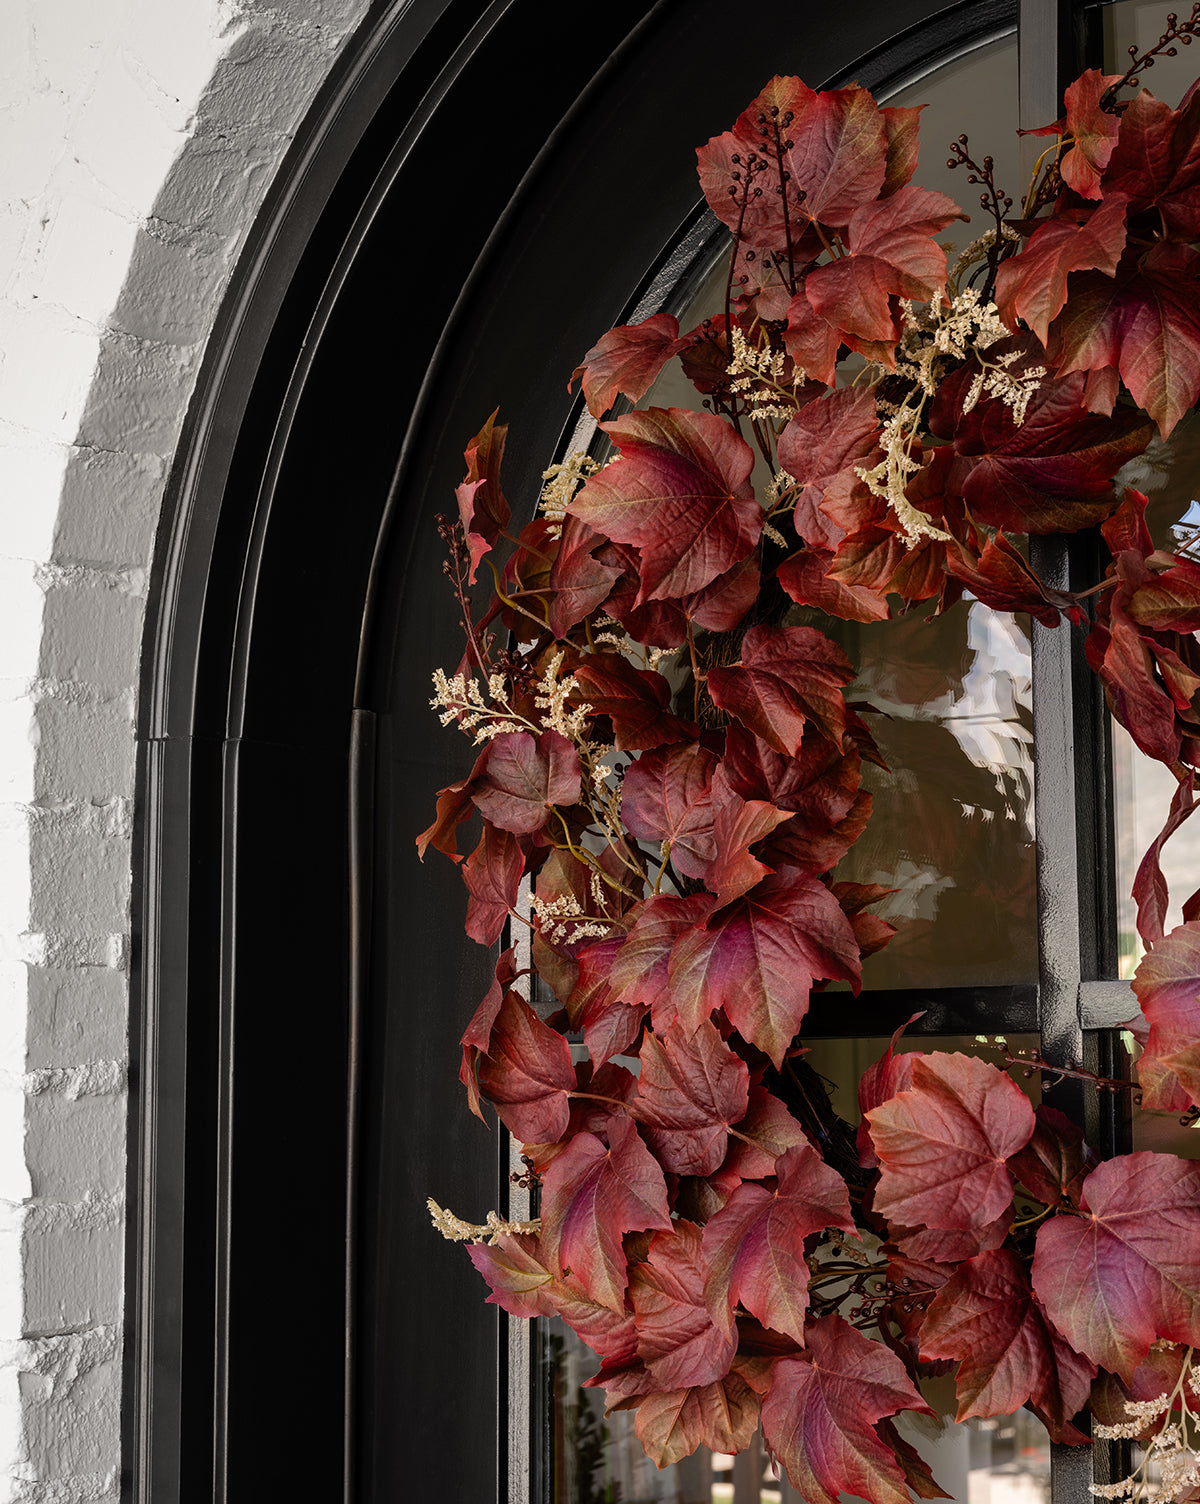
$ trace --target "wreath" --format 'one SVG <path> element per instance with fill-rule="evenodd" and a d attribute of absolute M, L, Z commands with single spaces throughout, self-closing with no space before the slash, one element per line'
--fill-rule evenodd
<path fill-rule="evenodd" d="M 469 444 L 456 521 L 440 521 L 467 644 L 460 665 L 435 673 L 435 708 L 481 748 L 469 776 L 438 792 L 436 818 L 417 840 L 461 864 L 468 936 L 489 948 L 518 926 L 531 938 L 500 953 L 494 981 L 463 1035 L 461 1077 L 474 1113 L 487 1101 L 521 1145 L 540 1217 L 471 1225 L 430 1202 L 436 1226 L 469 1247 L 493 1301 L 513 1316 L 560 1316 L 596 1354 L 609 1408 L 635 1409 L 638 1439 L 661 1467 L 705 1446 L 737 1453 L 757 1430 L 804 1497 L 835 1502 L 843 1491 L 880 1504 L 943 1494 L 893 1418 L 929 1410 L 918 1383 L 928 1372 L 955 1372 L 959 1420 L 1033 1410 L 1057 1443 L 1124 1437 L 1143 1443 L 1140 1469 L 1096 1494 L 1171 1499 L 1200 1497 L 1196 1417 L 1200 1402 L 1200 1162 L 1144 1151 L 1099 1161 L 1071 1119 L 1025 1095 L 1013 1075 L 1073 1076 L 1189 1122 L 1200 1114 L 1200 892 L 1168 935 L 1161 844 L 1197 807 L 1200 565 L 1154 546 L 1139 491 L 1113 487 L 1119 468 L 1174 428 L 1200 395 L 1200 98 L 1194 85 L 1177 110 L 1134 88 L 1156 57 L 1200 32 L 1200 4 L 1119 76 L 1088 70 L 1071 85 L 1019 211 L 960 135 L 951 158 L 980 189 L 987 231 L 958 252 L 937 239 L 967 215 L 947 196 L 915 185 L 919 110 L 881 107 L 859 86 L 816 92 L 794 77 L 774 77 L 728 130 L 698 149 L 700 186 L 733 237 L 723 307 L 684 334 L 666 312 L 605 333 L 573 372 L 612 456 L 575 453 L 549 469 L 537 517 L 514 534 L 499 475 L 507 430 L 493 416 Z M 895 933 L 873 910 L 887 890 L 837 877 L 871 813 L 862 764 L 881 761 L 866 707 L 845 699 L 856 668 L 814 620 L 868 621 L 952 611 L 964 597 L 1081 633 L 1114 717 L 1178 782 L 1165 826 L 1138 870 L 1137 1077 L 1112 1080 L 996 1045 L 996 1063 L 958 1053 L 900 1053 L 899 1037 L 860 1080 L 858 1132 L 837 1117 L 802 1043 L 810 995 L 835 981 L 860 989 L 862 960 Z M 1040 579 L 1023 540 L 1098 526 L 1112 558 L 1101 584 L 1075 595 Z M 703 410 L 636 406 L 672 361 L 704 396 Z M 483 829 L 468 855 L 456 843 L 469 816 Z M 481 566 L 491 578 L 486 609 L 471 604 Z"/>

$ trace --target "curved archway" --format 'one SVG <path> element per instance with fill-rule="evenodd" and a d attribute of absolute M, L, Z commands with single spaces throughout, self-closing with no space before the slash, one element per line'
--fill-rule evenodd
<path fill-rule="evenodd" d="M 143 697 L 141 1105 L 133 1260 L 137 1334 L 130 1373 L 133 1496 L 247 1498 L 264 1486 L 297 1497 L 396 1498 L 416 1452 L 424 1487 L 444 1499 L 504 1497 L 508 1388 L 502 1332 L 463 1261 L 443 1258 L 423 1219 L 426 1193 L 465 1207 L 492 1205 L 503 1170 L 497 1145 L 459 1110 L 451 1072 L 463 1013 L 486 984 L 486 958 L 437 940 L 461 902 L 452 873 L 417 867 L 411 833 L 426 823 L 429 791 L 455 774 L 425 719 L 430 667 L 454 654 L 455 610 L 443 593 L 433 514 L 450 504 L 464 442 L 502 394 L 525 415 L 508 453 L 511 494 L 536 495 L 537 478 L 573 415 L 564 380 L 579 351 L 629 312 L 698 220 L 690 150 L 724 124 L 770 71 L 800 71 L 812 84 L 880 84 L 1011 25 L 1016 6 L 865 0 L 784 42 L 768 34 L 727 49 L 727 7 L 712 0 L 613 3 L 589 20 L 591 49 L 579 53 L 576 16 L 545 0 L 393 4 L 362 34 L 263 220 L 209 358 L 175 473 L 171 519 L 162 536 Z"/>

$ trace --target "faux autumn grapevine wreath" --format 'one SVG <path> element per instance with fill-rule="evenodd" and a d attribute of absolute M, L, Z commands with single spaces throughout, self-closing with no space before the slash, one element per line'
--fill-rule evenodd
<path fill-rule="evenodd" d="M 705 411 L 635 407 L 602 424 L 616 457 L 573 456 L 550 470 L 539 516 L 513 537 L 499 474 L 506 430 L 490 421 L 468 447 L 457 522 L 443 525 L 468 646 L 456 673 L 435 675 L 441 715 L 483 746 L 469 777 L 439 792 L 436 821 L 419 837 L 462 864 L 469 936 L 490 947 L 516 922 L 532 928 L 532 968 L 558 1000 L 558 1012 L 534 1011 L 512 947 L 463 1037 L 462 1079 L 476 1113 L 486 1099 L 518 1140 L 541 1197 L 537 1222 L 472 1227 L 434 1206 L 436 1224 L 460 1238 L 506 1312 L 562 1317 L 597 1354 L 610 1407 L 635 1408 L 638 1438 L 661 1466 L 703 1445 L 736 1453 L 757 1429 L 807 1500 L 852 1493 L 881 1504 L 942 1494 L 892 1417 L 928 1408 L 916 1383 L 929 1364 L 955 1369 L 960 1419 L 1034 1410 L 1058 1442 L 1084 1443 L 1074 1420 L 1090 1406 L 1100 1435 L 1141 1438 L 1157 1466 L 1156 1497 L 1196 1497 L 1200 1327 L 1200 1163 L 1144 1151 L 1099 1162 L 1063 1113 L 1033 1105 L 1003 1068 L 958 1054 L 887 1053 L 862 1077 L 857 1144 L 804 1059 L 802 1029 L 812 989 L 838 980 L 859 988 L 861 960 L 894 932 L 870 911 L 885 889 L 837 880 L 836 870 L 871 813 L 860 767 L 879 756 L 864 718 L 843 696 L 856 671 L 810 609 L 859 623 L 952 609 L 965 591 L 993 608 L 1087 629 L 1087 654 L 1119 722 L 1179 779 L 1166 828 L 1140 867 L 1135 895 L 1146 953 L 1133 984 L 1143 1012 L 1138 1086 L 1145 1109 L 1193 1116 L 1200 1102 L 1200 893 L 1167 936 L 1160 845 L 1197 804 L 1200 565 L 1154 548 L 1137 491 L 1113 492 L 1117 469 L 1186 414 L 1200 394 L 1200 93 L 1175 109 L 1131 88 L 1153 52 L 1120 77 L 1088 71 L 1072 85 L 1019 214 L 960 136 L 953 157 L 982 188 L 988 231 L 950 259 L 936 237 L 966 215 L 946 196 L 914 185 L 919 110 L 881 107 L 860 87 L 816 93 L 795 78 L 774 78 L 731 128 L 698 150 L 701 187 L 734 238 L 724 308 L 684 335 L 666 313 L 608 332 L 574 372 L 597 419 L 623 394 L 635 404 L 672 360 L 706 397 Z M 1113 561 L 1090 601 L 1046 587 L 1012 538 L 1099 526 Z M 490 606 L 476 621 L 468 593 L 483 562 L 495 578 Z M 1200 5 L 1153 50 L 1200 32 Z M 465 860 L 455 841 L 469 815 L 483 832 Z M 1142 1494 L 1150 1487 L 1144 1470 L 1099 1492 Z"/>

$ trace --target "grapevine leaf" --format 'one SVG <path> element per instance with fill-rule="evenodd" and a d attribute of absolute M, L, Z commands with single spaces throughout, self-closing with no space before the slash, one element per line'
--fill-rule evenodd
<path fill-rule="evenodd" d="M 542 1245 L 550 1267 L 560 1270 L 569 1267 L 594 1302 L 622 1313 L 629 1271 L 621 1241 L 624 1232 L 671 1228 L 663 1171 L 638 1136 L 634 1124 L 627 1116 L 609 1119 L 608 1147 L 592 1132 L 577 1133 L 545 1170 L 542 1181 Z"/>
<path fill-rule="evenodd" d="M 561 537 L 549 575 L 548 624 L 553 635 L 559 640 L 607 599 L 621 573 L 620 567 L 601 561 L 594 554 L 607 541 L 578 517 L 569 515 L 564 518 Z"/>
<path fill-rule="evenodd" d="M 1151 1342 L 1160 1337 L 1192 1345 L 1200 1344 L 1200 1265 L 1195 1257 L 1200 1235 L 1200 1164 L 1142 1150 L 1101 1163 L 1084 1181 L 1078 1216 L 1055 1216 L 1039 1228 L 1033 1267 L 1033 1288 L 1052 1321 L 1074 1349 L 1110 1371 L 1126 1377 L 1146 1358 Z"/>
<path fill-rule="evenodd" d="M 497 827 L 522 836 L 545 827 L 554 806 L 568 807 L 579 801 L 581 784 L 579 756 L 571 742 L 557 731 L 547 730 L 535 737 L 527 732 L 503 733 L 495 737 L 484 751 L 472 799 L 484 817 Z"/>
<path fill-rule="evenodd" d="M 871 393 L 863 388 L 847 387 L 835 390 L 822 400 L 807 402 L 789 422 L 778 441 L 778 462 L 802 487 L 796 503 L 795 520 L 797 534 L 812 546 L 833 549 L 846 532 L 821 505 L 828 493 L 831 501 L 844 501 L 855 491 L 866 494 L 866 487 L 856 473 L 856 468 L 870 468 L 879 457 L 879 416 Z"/>
<path fill-rule="evenodd" d="M 1200 922 L 1192 921 L 1175 928 L 1140 961 L 1132 985 L 1150 1030 L 1138 1065 L 1139 1073 L 1169 1073 L 1192 1103 L 1200 1106 Z"/>
<path fill-rule="evenodd" d="M 858 951 L 849 921 L 828 888 L 808 875 L 783 868 L 712 919 L 706 929 L 695 927 L 684 932 L 671 953 L 668 971 L 672 1001 L 690 1027 L 720 1007 L 742 1036 L 768 1054 L 778 1068 L 807 1011 L 811 984 L 816 979 L 844 979 L 859 987 L 860 971 Z"/>
<path fill-rule="evenodd" d="M 1195 93 L 1181 109 L 1175 111 L 1143 90 L 1125 105 L 1120 121 L 1120 135 L 1103 177 L 1104 196 L 1112 192 L 1128 194 L 1131 199 L 1130 214 L 1148 213 L 1155 233 L 1163 233 L 1171 241 L 1191 241 L 1200 237 L 1200 110 Z"/>
<path fill-rule="evenodd" d="M 957 541 L 947 546 L 946 565 L 948 572 L 963 583 L 980 601 L 996 610 L 1014 612 L 1026 611 L 1045 626 L 1056 626 L 1064 613 L 1077 622 L 1081 617 L 1080 609 L 1068 593 L 1050 589 L 1031 568 L 1001 531 L 987 540 L 978 558 Z"/>
<path fill-rule="evenodd" d="M 734 1125 L 739 1136 L 731 1140 L 728 1154 L 723 1168 L 744 1179 L 760 1178 L 775 1173 L 776 1160 L 789 1150 L 808 1142 L 803 1130 L 781 1101 L 761 1084 L 752 1082 L 749 1089 L 749 1103 L 746 1117 Z"/>
<path fill-rule="evenodd" d="M 774 869 L 750 854 L 750 847 L 761 841 L 783 823 L 794 817 L 768 801 L 743 799 L 730 789 L 722 768 L 718 768 L 714 782 L 715 814 L 713 829 L 715 856 L 703 875 L 707 887 L 717 896 L 718 906 L 723 906 L 746 893 Z"/>
<path fill-rule="evenodd" d="M 649 1458 L 662 1469 L 692 1454 L 702 1444 L 719 1453 L 734 1454 L 747 1447 L 759 1423 L 759 1402 L 757 1394 L 735 1370 L 711 1384 L 647 1396 L 638 1407 L 635 1418 L 635 1432 Z"/>
<path fill-rule="evenodd" d="M 685 1220 L 676 1220 L 670 1232 L 658 1232 L 651 1241 L 647 1259 L 632 1266 L 629 1291 L 638 1337 L 638 1354 L 659 1389 L 666 1390 L 705 1385 L 721 1378 L 729 1370 L 737 1345 L 732 1329 L 722 1330 L 711 1321 L 704 1299 L 705 1264 L 700 1228 Z"/>
<path fill-rule="evenodd" d="M 646 750 L 686 739 L 694 728 L 669 712 L 671 688 L 667 680 L 656 671 L 638 669 L 619 653 L 597 653 L 590 656 L 577 667 L 576 674 L 587 702 L 595 715 L 608 717 L 613 723 L 615 744 L 619 751 Z"/>
<path fill-rule="evenodd" d="M 504 1124 L 520 1141 L 553 1142 L 562 1137 L 569 1120 L 569 1094 L 577 1085 L 568 1042 L 562 1034 L 544 1024 L 518 993 L 507 991 L 494 1023 L 489 1043 L 477 1066 L 480 1091 L 495 1105 Z"/>
<path fill-rule="evenodd" d="M 896 297 L 927 300 L 936 294 L 946 279 L 946 254 L 932 236 L 957 219 L 968 218 L 946 195 L 908 184 L 887 198 L 858 207 L 849 218 L 846 239 L 849 254 L 811 270 L 804 284 L 808 299 L 817 315 L 844 332 L 862 339 L 893 343 L 902 331 L 891 300 Z"/>
<path fill-rule="evenodd" d="M 470 442 L 464 454 L 468 469 L 466 478 L 456 489 L 459 513 L 470 555 L 469 583 L 474 584 L 479 561 L 492 547 L 511 518 L 511 510 L 500 486 L 500 469 L 507 433 L 507 425 L 495 425 L 498 410 L 491 415 L 482 429 Z"/>
<path fill-rule="evenodd" d="M 465 927 L 468 935 L 480 944 L 491 945 L 499 938 L 511 912 L 515 910 L 521 877 L 525 869 L 525 856 L 516 836 L 485 821 L 481 840 L 461 868 L 469 896 Z"/>
<path fill-rule="evenodd" d="M 567 389 L 580 379 L 589 410 L 597 419 L 612 406 L 621 391 L 634 402 L 638 402 L 668 362 L 684 346 L 678 337 L 678 322 L 672 314 L 657 313 L 638 324 L 619 326 L 607 332 L 587 353 L 572 373 Z"/>
<path fill-rule="evenodd" d="M 912 1053 L 896 1054 L 897 1047 L 904 1032 L 911 1024 L 924 1015 L 922 1011 L 910 1016 L 908 1020 L 896 1029 L 883 1056 L 868 1067 L 859 1080 L 858 1097 L 861 1120 L 856 1134 L 860 1165 L 873 1169 L 879 1163 L 871 1137 L 868 1113 L 900 1092 L 911 1088 L 913 1063 L 916 1056 Z"/>
<path fill-rule="evenodd" d="M 723 1208 L 712 1217 L 704 1229 L 703 1248 L 709 1271 L 706 1296 L 714 1324 L 732 1337 L 734 1308 L 739 1303 L 767 1327 L 788 1336 L 804 1346 L 810 1272 L 804 1258 L 804 1239 L 828 1226 L 855 1232 L 845 1180 L 825 1164 L 809 1143 L 788 1149 L 776 1163 L 777 1184 L 774 1190 L 747 1181 L 735 1189 Z"/>
<path fill-rule="evenodd" d="M 1097 1366 L 1078 1355 L 1052 1326 L 1037 1302 L 1022 1260 L 1012 1249 L 1000 1248 L 978 1254 L 961 1265 L 933 1298 L 920 1331 L 921 1359 L 950 1359 L 957 1362 L 958 1423 L 970 1418 L 1011 1414 L 1030 1399 L 1049 1422 L 1051 1439 L 1060 1442 L 1073 1417 L 1086 1403 Z"/>
<path fill-rule="evenodd" d="M 997 275 L 995 300 L 1000 311 L 1011 326 L 1019 317 L 1035 332 L 1044 346 L 1048 341 L 1050 322 L 1059 314 L 1067 300 L 1069 273 L 1092 269 L 1114 277 L 1126 242 L 1125 214 L 1127 201 L 1124 195 L 1111 194 L 1098 209 L 1074 215 L 1058 215 L 1045 221 L 1035 230 L 1020 253 L 1001 263 Z"/>
<path fill-rule="evenodd" d="M 1115 366 L 1136 403 L 1152 417 L 1164 439 L 1195 402 L 1200 390 L 1200 254 L 1189 246 L 1159 242 L 1113 279 L 1098 273 L 1082 273 L 1072 287 L 1070 299 L 1051 332 L 1051 353 L 1060 376 Z"/>
<path fill-rule="evenodd" d="M 709 1175 L 718 1168 L 725 1157 L 729 1126 L 745 1116 L 748 1104 L 749 1073 L 746 1064 L 731 1051 L 711 1022 L 703 1018 L 694 1030 L 686 1030 L 680 1022 L 673 1023 L 660 1038 L 648 1033 L 640 1052 L 641 1068 L 634 1108 L 639 1121 L 645 1125 L 647 1141 L 665 1170 L 678 1174 Z M 665 1381 L 666 1387 L 674 1387 L 683 1380 Z M 707 1382 L 693 1378 L 687 1382 Z"/>
<path fill-rule="evenodd" d="M 717 760 L 716 754 L 696 741 L 647 752 L 635 762 L 624 778 L 620 817 L 632 834 L 640 840 L 670 843 L 672 865 L 683 875 L 700 879 L 718 854 L 713 829 L 712 779 Z"/>
<path fill-rule="evenodd" d="M 1120 129 L 1120 117 L 1102 108 L 1100 102 L 1107 89 L 1120 81 L 1120 75 L 1103 75 L 1098 69 L 1088 69 L 1065 90 L 1066 130 L 1072 138 L 1072 145 L 1060 160 L 1059 167 L 1064 182 L 1084 199 L 1101 198 L 1100 182 L 1116 147 Z"/>
<path fill-rule="evenodd" d="M 919 1057 L 912 1065 L 912 1086 L 867 1113 L 871 1137 L 882 1168 L 874 1202 L 876 1211 L 906 1226 L 968 1230 L 980 1228 L 1005 1214 L 1012 1201 L 1013 1182 L 1005 1161 L 1028 1143 L 1036 1123 L 1031 1103 L 1010 1078 L 985 1062 L 958 1053 Z"/>
<path fill-rule="evenodd" d="M 1161 848 L 1169 838 L 1190 816 L 1197 806 L 1194 791 L 1194 774 L 1189 770 L 1177 786 L 1172 799 L 1167 819 L 1162 830 L 1151 844 L 1140 862 L 1135 878 L 1132 893 L 1137 905 L 1137 927 L 1145 946 L 1151 951 L 1162 943 L 1169 900 L 1168 887 L 1160 865 Z M 1200 1048 L 1196 1057 L 1200 1060 Z"/>
<path fill-rule="evenodd" d="M 913 107 L 883 107 L 881 111 L 884 121 L 887 143 L 887 159 L 886 174 L 881 197 L 889 196 L 908 183 L 916 169 L 918 158 L 918 143 L 920 115 L 925 105 Z"/>
<path fill-rule="evenodd" d="M 675 408 L 638 409 L 602 426 L 620 450 L 620 457 L 591 478 L 567 510 L 617 542 L 635 545 L 640 551 L 641 602 L 657 599 L 674 599 L 702 589 L 746 557 L 758 541 L 764 517 L 749 478 L 753 463 L 753 452 L 728 423 L 714 415 Z"/>
<path fill-rule="evenodd" d="M 854 679 L 854 671 L 843 651 L 817 630 L 805 627 L 755 627 L 747 632 L 742 643 L 742 659 L 739 667 L 709 669 L 706 684 L 714 703 L 731 714 L 777 751 L 794 758 L 799 750 L 805 724 L 810 718 L 835 746 L 840 747 L 845 726 L 845 708 L 841 690 Z"/>
<path fill-rule="evenodd" d="M 702 923 L 713 907 L 713 898 L 706 893 L 686 897 L 656 896 L 645 902 L 611 968 L 611 987 L 629 1005 L 652 1007 L 655 1028 L 663 1033 L 675 1017 L 676 1011 L 669 987 L 669 960 L 675 944 L 693 925 Z"/>
<path fill-rule="evenodd" d="M 799 1359 L 780 1359 L 762 1409 L 763 1434 L 785 1467 L 792 1484 L 806 1500 L 837 1504 L 845 1492 L 876 1504 L 910 1504 L 905 1475 L 892 1450 L 874 1430 L 875 1423 L 904 1409 L 933 1414 L 913 1385 L 899 1357 L 883 1344 L 868 1339 L 835 1315 L 809 1325 L 807 1353 Z"/>
<path fill-rule="evenodd" d="M 1041 1103 L 1035 1110 L 1035 1129 L 1029 1143 L 1009 1160 L 1009 1168 L 1022 1186 L 1045 1205 L 1053 1207 L 1062 1201 L 1078 1206 L 1083 1181 L 1099 1161 L 1085 1141 L 1082 1130 L 1056 1109 Z"/>
<path fill-rule="evenodd" d="M 889 619 L 890 610 L 885 594 L 866 586 L 853 585 L 827 574 L 835 558 L 831 551 L 816 549 L 805 549 L 787 559 L 778 567 L 777 576 L 782 587 L 796 604 L 810 605 L 840 619 L 866 622 Z"/>

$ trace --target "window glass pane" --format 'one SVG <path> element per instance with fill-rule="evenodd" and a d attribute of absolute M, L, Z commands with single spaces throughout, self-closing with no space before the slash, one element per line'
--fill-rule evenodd
<path fill-rule="evenodd" d="M 1102 7 L 1105 73 L 1123 74 L 1130 64 L 1129 47 L 1133 45 L 1143 54 L 1156 45 L 1165 28 L 1168 7 L 1159 0 L 1120 0 Z M 1143 87 L 1173 107 L 1177 107 L 1183 94 L 1200 73 L 1200 48 L 1176 45 L 1176 57 L 1158 56 L 1152 68 L 1140 75 Z M 1130 92 L 1123 92 L 1122 98 L 1132 97 Z"/>

